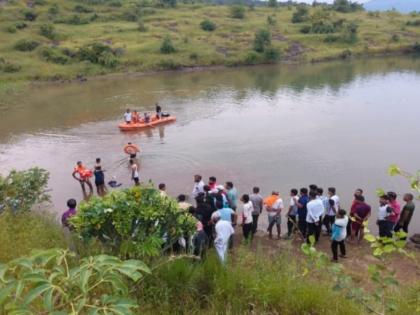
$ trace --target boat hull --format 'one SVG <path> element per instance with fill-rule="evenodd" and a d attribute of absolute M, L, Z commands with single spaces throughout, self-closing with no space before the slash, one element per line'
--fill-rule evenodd
<path fill-rule="evenodd" d="M 132 131 L 145 129 L 153 127 L 167 123 L 172 122 L 176 120 L 176 116 L 171 116 L 167 117 L 163 117 L 159 119 L 154 120 L 149 123 L 129 123 L 131 124 L 124 123 L 120 123 L 118 126 L 121 131 Z"/>

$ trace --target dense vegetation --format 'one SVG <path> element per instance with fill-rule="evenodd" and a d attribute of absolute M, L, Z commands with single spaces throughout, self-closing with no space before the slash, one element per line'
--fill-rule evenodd
<path fill-rule="evenodd" d="M 380 53 L 406 52 L 415 50 L 420 35 L 419 14 L 403 15 L 396 12 L 364 12 L 359 5 L 343 0 L 338 0 L 332 5 L 298 6 L 286 5 L 271 1 L 264 5 L 260 2 L 255 5 L 215 5 L 199 3 L 180 3 L 174 0 L 148 1 L 108 0 L 31 1 L 15 0 L 3 2 L 0 8 L 0 70 L 2 83 L 9 81 L 63 79 L 114 72 L 178 69 L 184 67 L 218 65 L 235 65 L 280 62 L 300 62 L 344 58 L 354 55 L 367 55 Z"/>

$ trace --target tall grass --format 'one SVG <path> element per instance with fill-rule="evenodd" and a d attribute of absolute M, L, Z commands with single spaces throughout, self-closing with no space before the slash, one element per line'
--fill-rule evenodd
<path fill-rule="evenodd" d="M 63 248 L 69 247 L 62 229 L 56 222 L 54 218 L 50 214 L 42 213 L 23 213 L 15 215 L 5 210 L 0 216 L 0 262 L 6 262 L 13 259 L 27 255 L 34 249 Z"/>
<path fill-rule="evenodd" d="M 363 313 L 359 307 L 332 290 L 325 279 L 313 278 L 309 276 L 303 277 L 297 261 L 286 254 L 280 254 L 272 256 L 262 253 L 256 253 L 241 249 L 235 254 L 235 259 L 226 266 L 221 266 L 214 255 L 210 255 L 206 261 L 198 262 L 187 259 L 176 260 L 159 268 L 141 284 L 137 291 L 139 302 L 141 308 L 140 313 L 151 314 L 279 314 L 285 315 L 292 314 L 350 315 Z"/>

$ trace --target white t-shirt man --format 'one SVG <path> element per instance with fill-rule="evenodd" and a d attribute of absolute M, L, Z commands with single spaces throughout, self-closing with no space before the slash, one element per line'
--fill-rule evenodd
<path fill-rule="evenodd" d="M 137 164 L 133 163 L 135 164 L 132 164 L 131 168 L 132 172 L 132 179 L 138 179 L 139 177 L 138 168 Z"/>
<path fill-rule="evenodd" d="M 127 123 L 131 122 L 132 118 L 132 116 L 131 112 L 125 112 L 124 115 L 124 119 L 126 123 Z"/>
<path fill-rule="evenodd" d="M 309 223 L 315 223 L 320 221 L 320 217 L 323 215 L 324 211 L 324 207 L 321 199 L 314 199 L 307 203 L 307 211 L 306 222 Z"/>
<path fill-rule="evenodd" d="M 215 227 L 216 237 L 214 243 L 214 245 L 220 260 L 223 264 L 225 261 L 230 237 L 234 234 L 234 230 L 230 222 L 224 220 L 220 220 L 216 223 Z"/>
<path fill-rule="evenodd" d="M 203 181 L 202 180 L 199 182 L 195 182 L 194 185 L 192 193 L 193 198 L 196 198 L 199 194 L 200 193 L 204 193 L 204 187 L 205 185 Z"/>
<path fill-rule="evenodd" d="M 298 204 L 298 198 L 297 196 L 293 196 L 292 198 L 291 196 L 290 203 L 290 207 L 291 207 L 289 215 L 294 216 L 296 216 L 298 213 L 298 207 L 297 202 Z"/>
<path fill-rule="evenodd" d="M 329 207 L 329 209 L 327 213 L 327 215 L 331 216 L 335 216 L 338 211 L 340 208 L 340 199 L 337 195 L 333 195 L 330 199 L 334 201 L 334 207 Z"/>
<path fill-rule="evenodd" d="M 243 220 L 243 224 L 249 224 L 253 222 L 252 214 L 254 210 L 253 203 L 250 201 L 249 201 L 243 205 L 243 210 L 242 214 Z"/>
<path fill-rule="evenodd" d="M 277 216 L 279 216 L 281 212 L 284 208 L 284 206 L 283 202 L 281 198 L 278 198 L 274 203 L 271 208 L 271 211 L 268 212 L 268 216 L 272 217 Z"/>

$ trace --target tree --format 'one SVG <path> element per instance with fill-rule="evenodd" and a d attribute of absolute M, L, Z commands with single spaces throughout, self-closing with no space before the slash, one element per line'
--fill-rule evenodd
<path fill-rule="evenodd" d="M 160 52 L 164 54 L 170 54 L 175 52 L 176 51 L 174 47 L 171 39 L 169 36 L 165 36 L 163 40 L 160 48 Z"/>
<path fill-rule="evenodd" d="M 245 7 L 242 5 L 234 5 L 230 7 L 230 16 L 231 18 L 242 19 L 245 17 Z"/>
<path fill-rule="evenodd" d="M 277 0 L 268 0 L 268 6 L 274 8 L 278 6 Z"/>
<path fill-rule="evenodd" d="M 297 11 L 293 13 L 292 18 L 292 23 L 300 23 L 309 20 L 309 11 L 306 5 L 300 5 L 299 7 L 298 5 Z"/>
<path fill-rule="evenodd" d="M 255 34 L 254 43 L 254 50 L 257 52 L 264 52 L 269 45 L 270 47 L 271 41 L 271 33 L 267 30 L 263 29 L 259 29 Z"/>
<path fill-rule="evenodd" d="M 213 22 L 207 19 L 203 21 L 200 24 L 201 29 L 205 31 L 209 31 L 210 32 L 215 30 L 216 28 L 216 24 Z"/>

